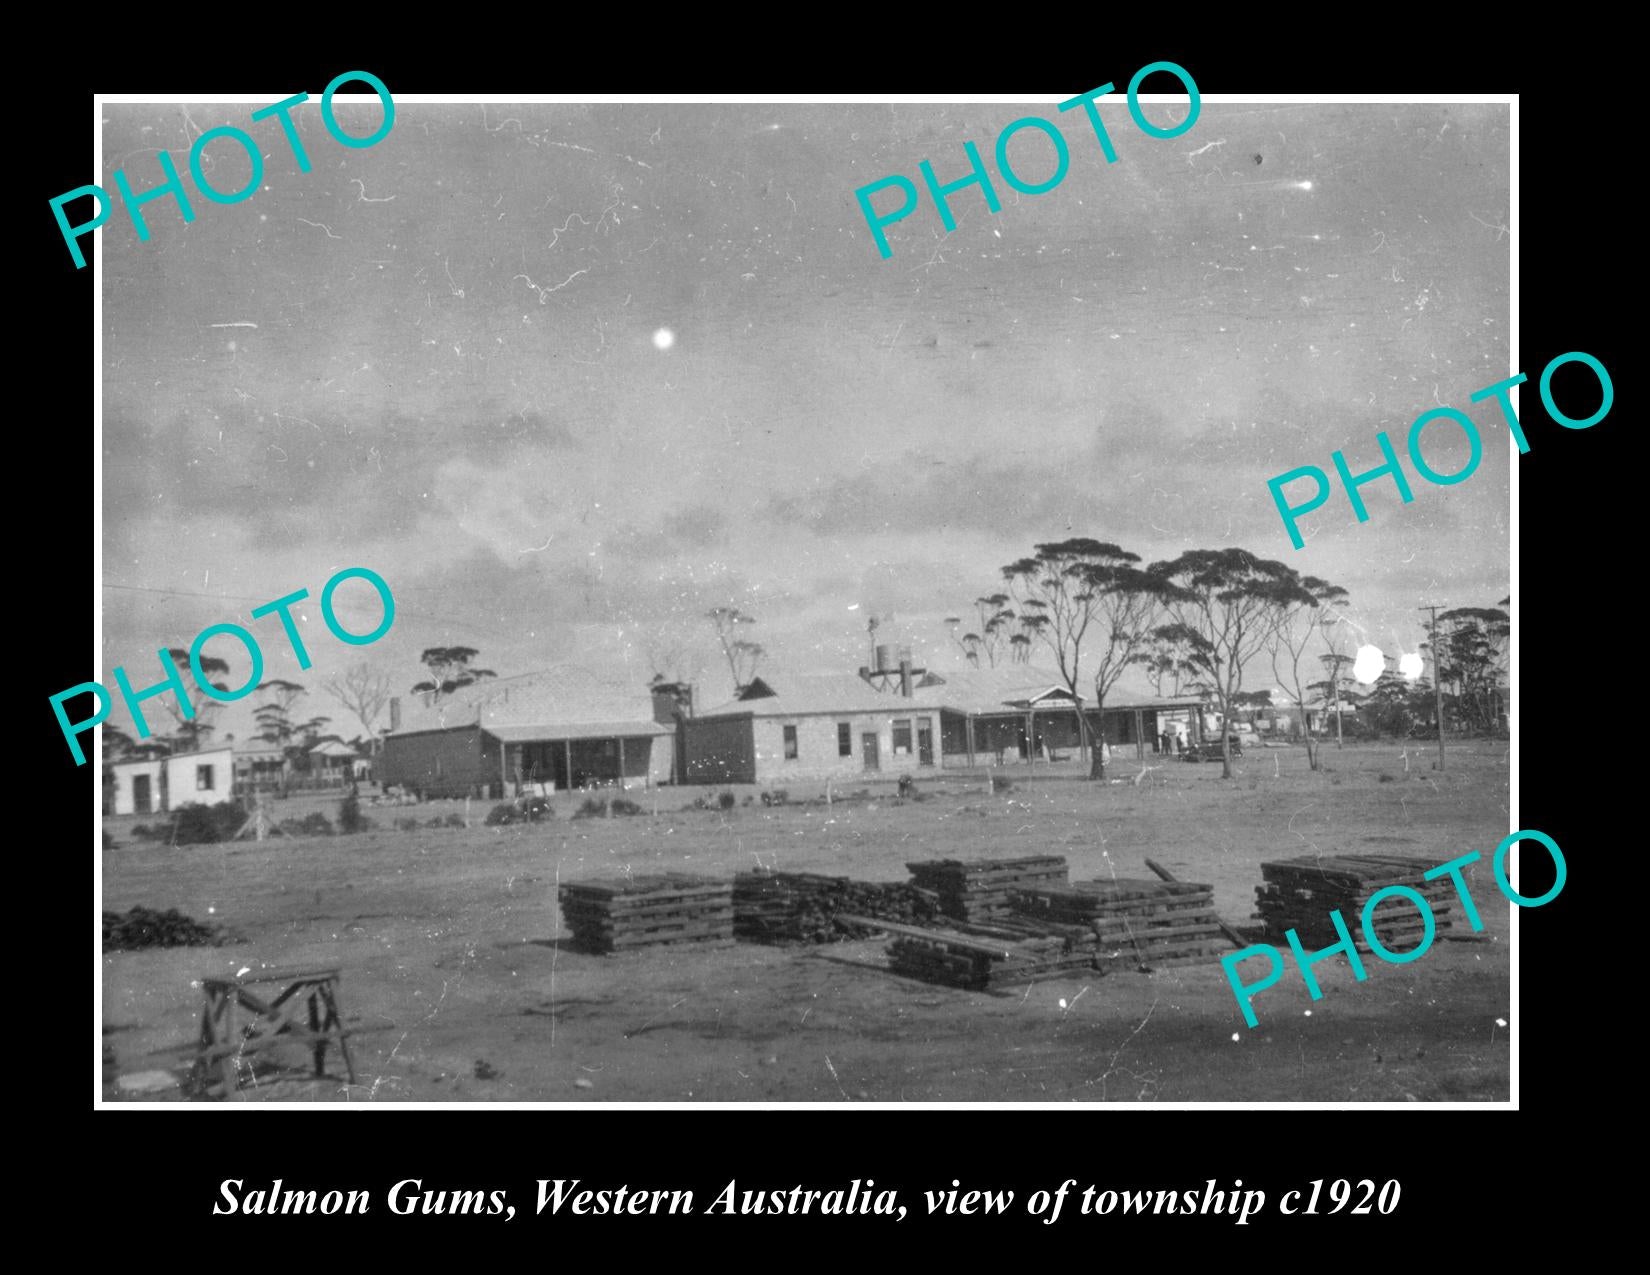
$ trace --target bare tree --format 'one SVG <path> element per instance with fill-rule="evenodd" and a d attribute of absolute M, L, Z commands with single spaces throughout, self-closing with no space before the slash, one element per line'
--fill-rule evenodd
<path fill-rule="evenodd" d="M 957 645 L 971 665 L 979 667 L 983 659 L 986 667 L 995 667 L 998 657 L 1006 658 L 1012 651 L 1012 629 L 1019 618 L 1007 605 L 1012 599 L 1006 594 L 1000 592 L 975 599 L 975 622 L 967 633 L 958 634 L 964 622 L 960 616 L 947 617 L 945 622 L 950 629 L 953 642 Z"/>
<path fill-rule="evenodd" d="M 1020 607 L 1021 628 L 1047 645 L 1076 705 L 1081 749 L 1091 758 L 1090 778 L 1103 777 L 1104 748 L 1091 748 L 1087 717 L 1082 707 L 1081 668 L 1085 647 L 1095 654 L 1095 708 L 1102 711 L 1104 698 L 1147 640 L 1157 612 L 1161 583 L 1136 566 L 1141 558 L 1113 544 L 1077 538 L 1034 546 L 1035 555 L 1007 565 L 1001 571 Z"/>
<path fill-rule="evenodd" d="M 1198 665 L 1190 658 L 1194 646 L 1183 637 L 1161 628 L 1152 633 L 1149 644 L 1136 659 L 1159 698 L 1179 698 L 1185 690 L 1202 695 L 1208 689 L 1202 679 Z"/>
<path fill-rule="evenodd" d="M 756 668 L 766 652 L 760 644 L 738 637 L 739 627 L 756 624 L 757 620 L 734 607 L 715 607 L 705 616 L 711 622 L 732 676 L 735 694 L 743 690 L 754 677 Z"/>
<path fill-rule="evenodd" d="M 476 649 L 462 646 L 427 648 L 419 657 L 431 674 L 430 678 L 411 687 L 412 693 L 429 695 L 432 703 L 478 681 L 496 677 L 494 670 L 473 668 L 471 663 L 479 653 Z"/>
<path fill-rule="evenodd" d="M 1300 591 L 1287 596 L 1280 602 L 1272 632 L 1266 643 L 1274 674 L 1279 684 L 1294 695 L 1300 716 L 1310 770 L 1320 770 L 1321 762 L 1307 716 L 1306 699 L 1310 687 L 1302 680 L 1301 663 L 1310 644 L 1323 629 L 1325 619 L 1350 601 L 1344 590 L 1316 577 L 1307 576 L 1299 581 Z"/>
<path fill-rule="evenodd" d="M 215 732 L 214 719 L 223 702 L 212 697 L 199 685 L 194 683 L 189 650 L 182 648 L 171 648 L 165 654 L 178 669 L 187 689 L 187 699 L 181 696 L 162 697 L 160 701 L 177 725 L 168 739 L 168 746 L 175 752 L 194 751 Z M 200 658 L 201 671 L 209 679 L 229 674 L 229 664 L 226 660 L 202 654 Z M 211 681 L 210 685 L 218 691 L 227 692 L 229 688 L 221 681 Z M 145 730 L 139 738 L 148 737 Z"/>
<path fill-rule="evenodd" d="M 353 665 L 323 684 L 323 689 L 361 722 L 369 741 L 376 741 L 379 736 L 377 722 L 389 699 L 391 680 L 388 674 L 379 672 L 372 664 L 364 661 Z"/>
<path fill-rule="evenodd" d="M 1283 610 L 1298 603 L 1304 593 L 1298 573 L 1280 562 L 1264 560 L 1244 549 L 1189 550 L 1172 561 L 1154 564 L 1149 570 L 1164 585 L 1164 606 L 1172 622 L 1157 632 L 1165 640 L 1186 642 L 1191 660 L 1208 680 L 1220 706 L 1223 778 L 1232 777 L 1230 742 L 1234 708 L 1246 666 L 1265 647 Z"/>

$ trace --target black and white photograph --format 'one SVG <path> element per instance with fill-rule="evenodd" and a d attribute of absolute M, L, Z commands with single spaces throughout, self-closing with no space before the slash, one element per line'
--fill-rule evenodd
<path fill-rule="evenodd" d="M 103 95 L 97 104 L 102 202 L 65 202 L 51 253 L 84 252 L 97 289 L 99 665 L 59 710 L 58 762 L 98 771 L 98 1104 L 933 1106 L 1507 1106 L 1517 1101 L 1514 943 L 1532 909 L 1515 906 L 1500 847 L 1513 830 L 1516 411 L 1542 420 L 1546 358 L 1516 363 L 1516 96 L 1202 96 L 1159 63 L 1130 96 L 1130 64 L 1107 95 L 430 96 L 360 77 L 271 113 L 272 96 Z M 1598 406 L 1600 379 L 1575 357 L 1549 374 L 1558 403 L 1578 421 Z"/>

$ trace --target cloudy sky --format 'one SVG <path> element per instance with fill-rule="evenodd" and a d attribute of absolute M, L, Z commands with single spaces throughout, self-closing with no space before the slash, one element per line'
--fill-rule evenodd
<path fill-rule="evenodd" d="M 364 652 L 409 687 L 424 646 L 463 642 L 501 675 L 568 661 L 701 676 L 704 702 L 726 697 L 704 610 L 727 603 L 753 613 L 773 664 L 804 671 L 862 664 L 868 615 L 934 667 L 957 662 L 943 620 L 998 584 L 999 568 L 1043 540 L 1088 534 L 1156 560 L 1190 547 L 1243 546 L 1346 586 L 1361 633 L 1393 654 L 1416 647 L 1418 605 L 1491 606 L 1508 593 L 1508 433 L 1469 394 L 1508 374 L 1508 120 L 1505 106 L 1205 104 L 1193 130 L 1170 141 L 1145 137 L 1120 106 L 1100 108 L 1120 158 L 1108 166 L 1080 112 L 1059 116 L 1053 105 L 424 105 L 400 101 L 392 134 L 370 150 L 346 150 L 325 134 L 314 101 L 295 115 L 315 168 L 303 174 L 272 121 L 250 126 L 266 155 L 262 189 L 243 204 L 207 204 L 186 227 L 170 201 L 151 203 L 146 244 L 118 210 L 103 229 L 104 681 L 122 663 L 141 687 L 154 651 L 358 564 L 385 576 L 401 608 L 392 633 Z M 1485 460 L 1471 480 L 1399 503 L 1390 480 L 1365 489 L 1372 521 L 1359 525 L 1341 495 L 1304 520 L 1307 548 L 1291 549 L 1265 479 L 1345 447 L 1354 471 L 1378 465 L 1377 430 L 1402 443 L 1413 416 L 1440 403 L 1469 409 L 1485 430 Z M 946 235 L 930 201 L 888 231 L 893 257 L 879 257 L 853 191 L 931 158 L 941 181 L 964 175 L 966 139 L 988 158 L 1004 124 L 1029 113 L 1056 119 L 1072 152 L 1067 179 L 1038 198 L 998 185 L 1004 207 L 992 216 L 976 188 L 952 197 L 960 228 Z M 120 165 L 140 190 L 159 178 L 154 151 L 169 148 L 180 167 L 201 130 L 247 123 L 252 104 L 104 106 L 105 187 Z M 315 683 L 361 654 L 326 637 L 318 612 L 301 612 L 317 667 L 300 676 L 270 618 L 267 673 Z M 217 142 L 206 175 L 225 191 L 245 184 L 245 155 Z M 1034 182 L 1051 170 L 1046 142 L 1026 131 L 1010 156 Z M 1458 469 L 1466 446 L 1446 424 L 1427 433 L 1433 466 Z M 378 615 L 369 589 L 353 584 L 345 621 L 366 630 Z M 339 106 L 345 129 L 370 134 L 377 106 Z M 238 684 L 245 657 L 225 642 Z M 1147 107 L 1164 123 L 1184 108 Z"/>

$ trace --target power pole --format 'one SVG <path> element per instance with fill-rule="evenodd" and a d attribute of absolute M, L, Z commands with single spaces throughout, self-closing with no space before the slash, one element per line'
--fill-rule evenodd
<path fill-rule="evenodd" d="M 1438 767 L 1441 772 L 1445 770 L 1444 724 L 1441 685 L 1441 668 L 1438 649 L 1439 639 L 1436 605 L 1418 608 L 1431 614 L 1430 644 L 1433 658 L 1436 714 L 1439 756 Z"/>

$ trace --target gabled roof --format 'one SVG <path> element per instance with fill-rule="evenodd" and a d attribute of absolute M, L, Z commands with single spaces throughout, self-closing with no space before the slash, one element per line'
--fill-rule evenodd
<path fill-rule="evenodd" d="M 634 679 L 562 664 L 537 672 L 479 682 L 429 704 L 421 697 L 403 698 L 402 726 L 392 736 L 478 725 L 496 735 L 505 728 L 527 728 L 528 734 L 513 733 L 510 738 L 566 738 L 568 727 L 614 724 L 649 724 L 647 732 L 626 729 L 626 733 L 653 733 L 653 701 L 648 686 Z"/>
<path fill-rule="evenodd" d="M 157 762 L 168 762 L 176 760 L 186 760 L 190 758 L 214 756 L 233 752 L 232 746 L 226 745 L 188 752 L 157 755 L 145 758 L 130 758 L 108 763 L 112 767 L 139 765 L 152 765 Z"/>
<path fill-rule="evenodd" d="M 848 714 L 894 712 L 917 705 L 934 707 L 930 701 L 904 699 L 898 694 L 898 679 L 890 679 L 888 691 L 880 690 L 854 673 L 769 674 L 751 682 L 741 697 L 703 712 L 696 716 L 733 716 L 748 713 L 758 716 L 783 716 L 817 714 Z"/>

